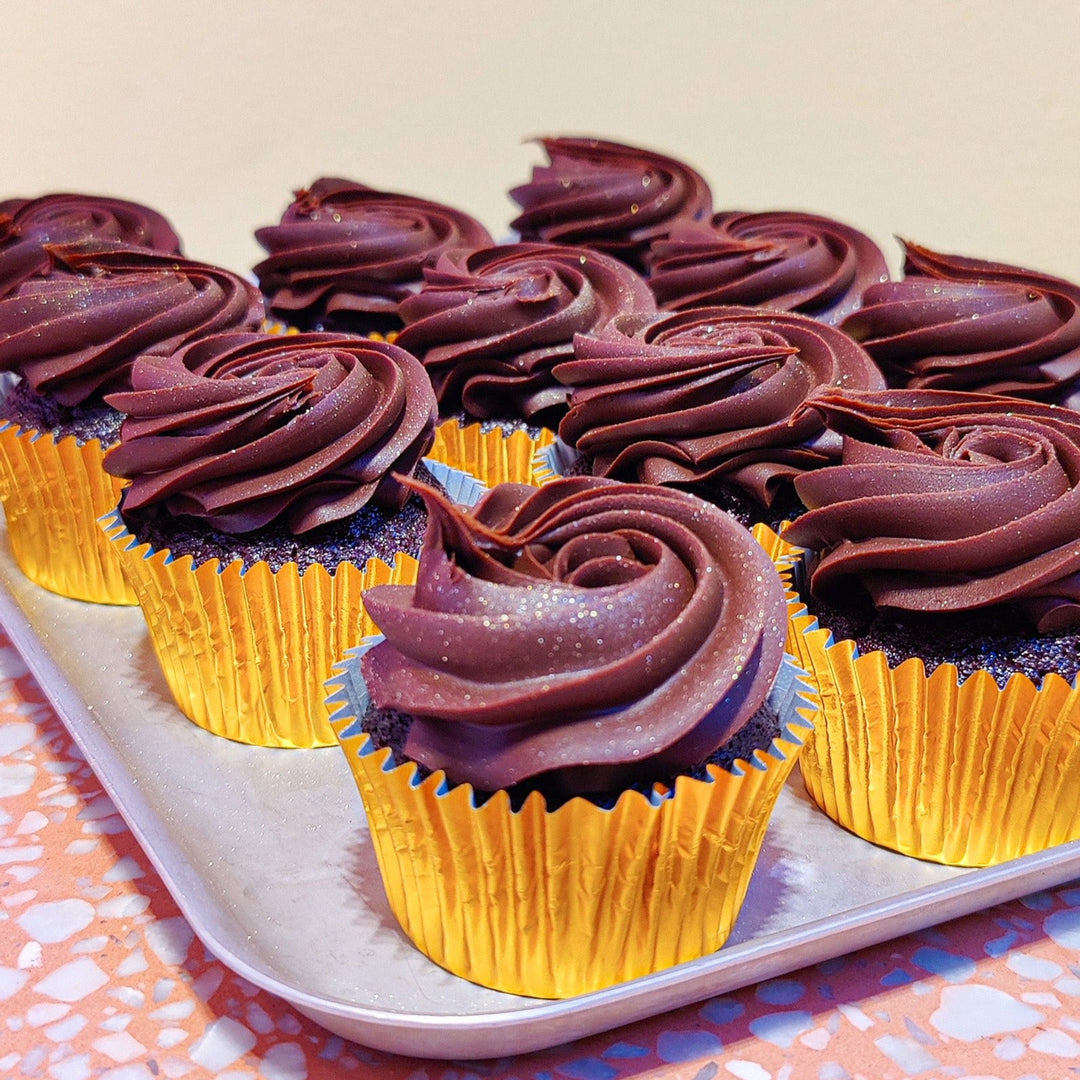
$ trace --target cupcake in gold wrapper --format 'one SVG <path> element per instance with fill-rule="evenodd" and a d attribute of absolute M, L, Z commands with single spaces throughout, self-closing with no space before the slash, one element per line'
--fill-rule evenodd
<path fill-rule="evenodd" d="M 1015 399 L 959 392 L 917 390 L 857 394 L 829 393 L 810 403 L 845 440 L 843 462 L 796 482 L 809 511 L 777 536 L 762 539 L 804 599 L 789 627 L 788 645 L 820 697 L 820 712 L 800 763 L 807 791 L 828 815 L 860 837 L 908 855 L 953 865 L 984 867 L 1080 838 L 1080 503 L 1080 413 Z"/>
<path fill-rule="evenodd" d="M 431 516 L 415 586 L 371 590 L 366 601 L 386 637 L 346 658 L 331 679 L 333 723 L 359 787 L 389 902 L 404 932 L 424 954 L 456 975 L 505 992 L 556 999 L 593 991 L 708 954 L 723 945 L 739 913 L 776 798 L 796 760 L 810 703 L 783 649 L 785 602 L 779 579 L 763 550 L 735 520 L 689 495 L 586 477 L 554 481 L 541 489 L 502 484 L 465 514 L 431 491 L 423 493 Z"/>
<path fill-rule="evenodd" d="M 104 394 L 125 388 L 135 356 L 170 352 L 189 339 L 218 329 L 256 326 L 263 313 L 257 290 L 228 272 L 183 258 L 142 249 L 84 244 L 66 248 L 44 247 L 42 275 L 29 277 L 0 302 L 0 369 L 20 375 L 0 405 L 0 489 L 14 558 L 27 577 L 49 590 L 78 600 L 131 605 L 136 600 L 96 519 L 115 508 L 123 482 L 102 470 L 103 455 L 119 435 L 120 415 L 104 401 Z M 7 249 L 0 242 L 0 263 Z"/>
<path fill-rule="evenodd" d="M 265 335 L 232 334 L 210 337 L 167 358 L 138 361 L 132 373 L 133 390 L 112 399 L 126 415 L 119 446 L 106 459 L 106 468 L 131 480 L 118 511 L 105 525 L 142 608 L 156 655 L 179 707 L 190 719 L 216 734 L 263 746 L 304 747 L 334 744 L 322 687 L 336 659 L 375 629 L 362 604 L 362 590 L 376 583 L 411 581 L 426 519 L 423 506 L 399 481 L 419 468 L 434 426 L 434 398 L 422 370 L 413 358 L 389 344 L 330 334 Z M 450 498 L 468 501 L 479 492 L 473 480 L 433 465 Z"/>
<path fill-rule="evenodd" d="M 424 274 L 423 287 L 400 304 L 399 313 L 405 324 L 397 343 L 421 359 L 436 391 L 441 420 L 432 457 L 471 473 L 489 487 L 502 482 L 540 484 L 535 456 L 554 441 L 554 432 L 567 407 L 568 390 L 555 379 L 552 369 L 561 361 L 572 358 L 574 335 L 601 331 L 617 319 L 654 315 L 656 305 L 644 280 L 617 259 L 585 249 L 551 244 L 509 244 L 443 254 Z"/>

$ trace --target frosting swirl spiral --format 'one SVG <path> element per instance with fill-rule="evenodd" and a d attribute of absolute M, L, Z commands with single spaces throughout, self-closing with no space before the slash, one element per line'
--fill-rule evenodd
<path fill-rule="evenodd" d="M 599 331 L 621 315 L 655 313 L 655 304 L 645 281 L 619 261 L 582 248 L 537 244 L 510 244 L 442 258 L 434 269 L 426 270 L 424 288 L 399 307 L 406 326 L 396 341 L 421 359 L 433 383 L 443 417 L 463 411 L 476 419 L 524 419 L 540 423 L 565 410 L 567 391 L 551 374 L 554 364 L 573 355 L 573 334 Z"/>
<path fill-rule="evenodd" d="M 72 406 L 127 386 L 132 363 L 141 353 L 167 354 L 191 339 L 224 330 L 255 328 L 264 316 L 259 290 L 233 273 L 208 264 L 134 248 L 111 247 L 95 250 L 49 248 L 50 255 L 66 273 L 26 281 L 15 294 L 0 299 L 0 370 L 22 374 L 35 392 L 51 395 L 63 405 Z"/>
<path fill-rule="evenodd" d="M 917 388 L 955 389 L 1029 397 L 1075 407 L 1080 404 L 1080 286 L 1023 268 L 935 252 L 907 242 L 904 281 L 873 285 L 864 294 L 863 307 L 843 321 L 842 329 L 862 344 L 881 366 L 892 383 Z"/>
<path fill-rule="evenodd" d="M 105 456 L 106 471 L 131 480 L 124 497 L 123 514 L 136 518 L 157 506 L 169 514 L 193 516 L 227 533 L 244 533 L 281 521 L 294 535 L 349 516 L 369 502 L 388 510 L 400 509 L 410 494 L 395 474 L 410 474 L 433 442 L 435 401 L 423 369 L 413 357 L 393 345 L 351 336 L 328 334 L 272 335 L 233 332 L 199 340 L 167 357 L 142 356 L 132 368 L 132 391 L 109 396 L 108 402 L 125 414 L 119 445 Z"/>
<path fill-rule="evenodd" d="M 468 514 L 426 489 L 429 523 L 416 586 L 379 586 L 365 593 L 365 604 L 387 638 L 363 657 L 363 670 L 374 704 L 414 715 L 405 753 L 455 780 L 489 791 L 550 772 L 566 792 L 616 789 L 627 782 L 697 766 L 747 721 L 767 697 L 782 660 L 786 608 L 781 584 L 762 547 L 728 515 L 686 493 L 582 477 L 556 480 L 541 489 L 509 484 L 497 486 Z"/>
<path fill-rule="evenodd" d="M 472 217 L 449 206 L 403 194 L 379 191 L 345 179 L 321 178 L 298 192 L 277 225 L 258 229 L 254 235 L 270 255 L 253 268 L 273 313 L 306 330 L 325 322 L 336 321 L 343 325 L 383 320 L 387 325 L 401 326 L 396 313 L 400 302 L 421 288 L 423 267 L 434 265 L 440 255 L 450 250 L 486 247 L 494 242 L 485 228 Z"/>
<path fill-rule="evenodd" d="M 534 166 L 530 181 L 511 190 L 510 195 L 523 211 L 511 224 L 522 240 L 586 246 L 615 256 L 643 271 L 649 243 L 666 235 L 677 221 L 704 221 L 712 211 L 712 194 L 704 178 L 689 166 L 673 158 L 644 149 L 592 138 L 548 138 L 539 139 L 549 158 L 549 166 Z"/>
<path fill-rule="evenodd" d="M 169 222 L 159 212 L 141 204 L 111 197 L 69 193 L 55 193 L 32 199 L 13 199 L 0 202 L 0 296 L 14 292 L 23 281 L 49 273 L 54 268 L 46 246 L 96 245 L 117 243 L 125 246 L 144 247 L 168 254 L 181 254 L 181 242 Z"/>
<path fill-rule="evenodd" d="M 863 290 L 888 278 L 888 268 L 883 254 L 871 238 L 845 224 L 823 216 L 793 211 L 751 213 L 731 211 L 715 214 L 708 225 L 684 225 L 673 229 L 669 237 L 651 244 L 649 283 L 662 310 L 677 310 L 714 305 L 761 306 L 802 313 L 834 326 L 860 306 Z"/>
<path fill-rule="evenodd" d="M 657 484 L 720 480 L 743 490 L 760 505 L 770 505 L 782 484 L 808 469 L 819 467 L 839 457 L 839 438 L 827 434 L 819 417 L 799 410 L 809 395 L 829 385 L 859 390 L 884 387 L 884 380 L 865 352 L 837 330 L 801 315 L 740 307 L 700 308 L 660 317 L 633 333 L 575 337 L 575 359 L 556 366 L 555 376 L 571 388 L 570 409 L 558 427 L 560 437 L 592 460 L 593 474 Z"/>
<path fill-rule="evenodd" d="M 821 552 L 810 584 L 820 596 L 838 595 L 858 582 L 879 607 L 917 612 L 965 611 L 1008 602 L 1022 611 L 1041 633 L 1080 625 L 1080 413 L 1020 399 L 945 390 L 894 390 L 861 394 L 823 393 L 807 404 L 845 438 L 842 463 L 796 479 L 796 489 L 810 511 L 796 520 L 785 535 L 792 543 Z"/>

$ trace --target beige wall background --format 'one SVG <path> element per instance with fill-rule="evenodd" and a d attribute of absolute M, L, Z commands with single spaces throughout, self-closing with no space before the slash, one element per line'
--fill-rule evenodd
<path fill-rule="evenodd" d="M 190 254 L 246 272 L 261 256 L 252 230 L 276 221 L 295 189 L 322 175 L 337 175 L 458 205 L 504 236 L 515 209 L 507 194 L 544 155 L 524 140 L 542 134 L 589 134 L 659 149 L 694 164 L 710 181 L 718 209 L 802 208 L 842 218 L 872 234 L 897 264 L 896 234 L 942 250 L 1015 262 L 1080 280 L 1080 6 L 1074 1 L 946 0 L 875 4 L 833 0 L 748 3 L 643 0 L 603 4 L 585 1 L 423 3 L 184 0 L 153 2 L 5 0 L 0 86 L 6 119 L 0 161 L 3 196 L 73 190 L 120 195 L 153 204 L 173 220 Z"/>

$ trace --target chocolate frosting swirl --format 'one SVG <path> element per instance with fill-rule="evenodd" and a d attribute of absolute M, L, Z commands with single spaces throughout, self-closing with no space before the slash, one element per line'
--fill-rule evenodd
<path fill-rule="evenodd" d="M 868 236 L 843 223 L 822 216 L 794 211 L 751 212 L 728 211 L 714 215 L 708 225 L 679 225 L 667 239 L 656 241 L 651 245 L 649 283 L 662 310 L 679 310 L 712 305 L 760 306 L 803 313 L 833 326 L 859 307 L 864 289 L 888 279 L 888 268 L 882 251 Z"/>
<path fill-rule="evenodd" d="M 406 324 L 397 342 L 422 360 L 433 383 L 443 417 L 463 412 L 477 419 L 524 419 L 538 423 L 555 422 L 564 410 L 568 391 L 551 375 L 554 364 L 573 355 L 573 334 L 600 331 L 620 315 L 655 313 L 655 304 L 645 281 L 619 261 L 582 248 L 537 244 L 510 244 L 442 258 L 434 269 L 425 270 L 425 285 L 417 295 L 403 302 L 399 310 Z"/>
<path fill-rule="evenodd" d="M 1080 395 L 1080 286 L 1023 268 L 935 252 L 907 242 L 904 281 L 871 286 L 864 295 L 863 308 L 846 319 L 841 328 L 861 343 L 882 367 L 892 384 L 920 388 L 944 388 L 1023 396 L 1078 407 Z"/>
<path fill-rule="evenodd" d="M 511 224 L 522 240 L 586 246 L 615 256 L 643 271 L 649 243 L 667 235 L 677 221 L 705 221 L 711 212 L 712 198 L 708 184 L 695 170 L 675 159 L 644 149 L 590 138 L 544 138 L 540 140 L 551 164 L 533 167 L 531 180 L 509 192 L 523 211 Z"/>
<path fill-rule="evenodd" d="M 1019 399 L 954 391 L 895 390 L 862 394 L 824 393 L 807 404 L 845 437 L 842 463 L 799 478 L 795 487 L 810 511 L 794 522 L 785 538 L 821 553 L 811 578 L 812 591 L 824 597 L 841 596 L 857 583 L 879 607 L 917 612 L 965 611 L 1008 602 L 1023 611 L 1040 633 L 1080 626 L 1080 413 Z"/>
<path fill-rule="evenodd" d="M 12 293 L 26 280 L 48 274 L 55 267 L 46 246 L 94 246 L 104 243 L 147 248 L 168 254 L 181 254 L 181 242 L 169 222 L 157 211 L 137 203 L 110 197 L 68 193 L 55 193 L 32 199 L 13 199 L 0 202 L 0 297 Z"/>
<path fill-rule="evenodd" d="M 51 255 L 67 272 L 26 282 L 15 294 L 0 300 L 0 370 L 13 371 L 25 378 L 35 392 L 50 395 L 67 407 L 127 387 L 132 363 L 141 353 L 167 354 L 191 339 L 224 330 L 253 328 L 261 322 L 264 307 L 257 289 L 235 274 L 208 264 L 138 249 L 115 247 L 101 250 L 49 249 Z"/>
<path fill-rule="evenodd" d="M 423 369 L 413 357 L 393 345 L 351 336 L 328 334 L 267 335 L 220 334 L 193 343 L 168 357 L 143 357 L 133 367 L 131 392 L 111 395 L 107 401 L 125 414 L 119 445 L 105 457 L 106 471 L 132 480 L 124 498 L 124 514 L 135 519 L 153 509 L 194 517 L 223 532 L 243 534 L 280 521 L 295 535 L 349 516 L 369 502 L 388 510 L 401 509 L 409 494 L 396 474 L 409 475 L 432 444 L 435 421 L 435 400 Z"/>
<path fill-rule="evenodd" d="M 344 328 L 378 320 L 392 329 L 401 326 L 396 313 L 400 302 L 420 289 L 423 267 L 433 266 L 441 254 L 457 249 L 487 247 L 494 242 L 484 227 L 472 217 L 448 206 L 403 194 L 379 191 L 345 179 L 319 178 L 308 188 L 296 192 L 279 225 L 261 228 L 254 234 L 270 256 L 253 268 L 273 314 L 306 330 L 321 323 L 338 322 Z"/>
<path fill-rule="evenodd" d="M 487 791 L 552 772 L 565 791 L 617 790 L 631 782 L 697 766 L 743 725 L 766 699 L 782 660 L 786 607 L 778 576 L 754 538 L 728 515 L 686 493 L 580 477 L 555 481 L 541 489 L 500 484 L 468 514 L 426 489 L 429 523 L 416 586 L 380 586 L 366 592 L 365 604 L 387 639 L 365 655 L 362 667 L 374 704 L 414 716 L 405 749 L 410 758 Z"/>
<path fill-rule="evenodd" d="M 633 333 L 575 337 L 575 360 L 557 365 L 554 375 L 571 388 L 570 410 L 560 423 L 559 436 L 591 459 L 594 474 L 655 484 L 685 484 L 717 479 L 743 490 L 760 505 L 770 505 L 781 486 L 801 473 L 839 458 L 840 439 L 827 433 L 818 415 L 800 410 L 809 395 L 829 385 L 859 390 L 883 387 L 885 382 L 867 354 L 839 331 L 801 315 L 738 307 L 700 308 L 661 317 Z"/>

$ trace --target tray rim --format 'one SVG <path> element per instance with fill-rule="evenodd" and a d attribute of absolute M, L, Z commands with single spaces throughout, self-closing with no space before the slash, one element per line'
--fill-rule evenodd
<path fill-rule="evenodd" d="M 404 1012 L 311 993 L 250 962 L 221 937 L 208 915 L 189 895 L 189 884 L 204 888 L 198 870 L 176 846 L 163 853 L 151 833 L 156 826 L 168 835 L 168 826 L 145 800 L 129 770 L 92 714 L 94 707 L 71 681 L 4 577 L 0 574 L 0 623 L 196 935 L 224 965 L 334 1033 L 384 1052 L 441 1060 L 495 1057 L 546 1049 L 701 1001 L 965 915 L 1080 876 L 1080 840 L 990 867 L 960 870 L 955 876 L 894 896 L 733 944 L 708 956 L 631 981 L 577 997 L 558 1000 L 520 999 L 528 1005 L 468 1013 Z M 12 561 L 4 529 L 0 561 L 7 572 Z"/>

